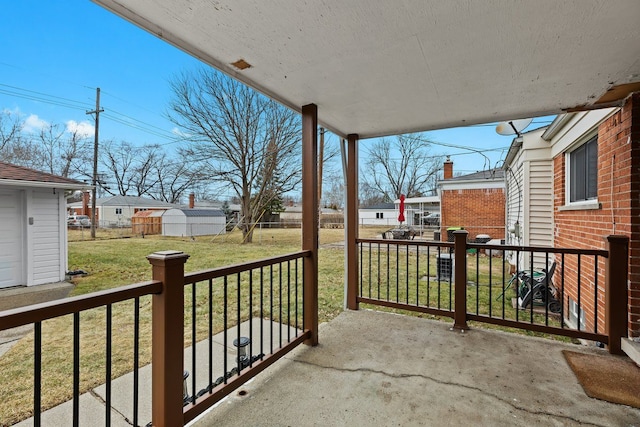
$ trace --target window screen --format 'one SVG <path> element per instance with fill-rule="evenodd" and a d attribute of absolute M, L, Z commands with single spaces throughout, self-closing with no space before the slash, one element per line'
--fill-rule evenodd
<path fill-rule="evenodd" d="M 570 197 L 570 202 L 575 202 L 593 199 L 597 198 L 597 135 L 572 152 L 570 154 L 570 175 L 569 179 Z"/>

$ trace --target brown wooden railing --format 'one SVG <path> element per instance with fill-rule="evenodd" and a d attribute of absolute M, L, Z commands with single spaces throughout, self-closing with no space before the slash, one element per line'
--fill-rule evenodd
<path fill-rule="evenodd" d="M 42 321 L 68 315 L 73 315 L 73 396 L 73 426 L 78 425 L 80 418 L 80 339 L 81 313 L 98 308 L 106 309 L 104 338 L 105 366 L 105 423 L 111 425 L 112 350 L 116 350 L 113 345 L 112 304 L 133 301 L 134 353 L 128 357 L 133 361 L 132 420 L 134 425 L 143 425 L 149 420 L 139 421 L 139 395 L 148 391 L 140 390 L 139 372 L 140 338 L 140 297 L 152 295 L 151 347 L 152 357 L 152 378 L 151 393 L 152 425 L 169 426 L 186 424 L 300 344 L 318 342 L 312 332 L 318 328 L 313 322 L 318 317 L 308 314 L 308 307 L 316 304 L 307 302 L 317 295 L 305 288 L 305 260 L 311 256 L 311 251 L 302 251 L 277 257 L 188 274 L 184 274 L 184 265 L 189 256 L 181 252 L 163 251 L 147 257 L 152 266 L 153 280 L 110 290 L 0 312 L 0 330 L 34 324 L 33 415 L 34 426 L 41 426 L 42 396 L 42 372 L 48 367 L 42 365 Z M 214 346 L 215 334 L 222 334 L 222 346 Z M 190 386 L 185 390 L 184 371 L 189 372 Z M 101 377 L 101 372 L 92 372 L 94 385 Z M 185 348 L 190 349 L 190 360 L 184 360 Z M 185 338 L 185 329 L 192 331 Z"/>
<path fill-rule="evenodd" d="M 356 298 L 357 302 L 454 318 L 455 329 L 467 329 L 470 320 L 550 334 L 595 341 L 608 346 L 611 352 L 620 353 L 620 338 L 626 337 L 628 238 L 619 236 L 609 236 L 606 241 L 607 250 L 491 245 L 467 242 L 467 231 L 454 232 L 455 242 L 437 242 L 405 240 L 356 239 L 359 250 L 359 274 Z"/>
<path fill-rule="evenodd" d="M 77 426 L 79 421 L 80 399 L 80 341 L 81 313 L 102 307 L 106 308 L 105 321 L 105 370 L 104 374 L 105 388 L 105 422 L 110 426 L 111 414 L 112 320 L 112 306 L 117 303 L 134 300 L 134 331 L 139 331 L 139 317 L 140 297 L 161 292 L 163 286 L 162 282 L 155 280 L 112 289 L 51 302 L 43 303 L 0 312 L 0 330 L 5 330 L 25 325 L 33 324 L 34 329 L 33 396 L 33 426 L 41 426 L 42 382 L 43 367 L 42 362 L 42 321 L 69 315 L 73 315 L 73 331 L 72 335 L 73 361 L 72 376 L 73 392 L 72 397 L 73 425 Z M 133 421 L 137 426 L 138 418 L 138 409 L 137 402 L 138 392 L 137 369 L 134 368 L 134 378 L 132 394 L 133 398 Z M 134 344 L 132 359 L 137 361 L 139 352 L 139 335 L 135 333 Z M 100 373 L 95 372 L 95 379 Z"/>

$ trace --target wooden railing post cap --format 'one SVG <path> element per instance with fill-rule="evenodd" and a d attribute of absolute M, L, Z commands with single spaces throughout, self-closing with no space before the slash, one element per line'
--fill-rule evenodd
<path fill-rule="evenodd" d="M 163 264 L 172 261 L 176 262 L 181 260 L 184 264 L 190 256 L 181 251 L 169 250 L 161 251 L 155 252 L 151 254 L 146 257 L 151 264 L 156 265 Z"/>
<path fill-rule="evenodd" d="M 628 242 L 629 238 L 628 236 L 622 235 L 609 235 L 604 238 L 609 242 L 612 243 L 619 243 L 617 244 Z"/>
<path fill-rule="evenodd" d="M 456 235 L 463 235 L 461 234 L 467 235 L 469 234 L 467 230 L 461 229 L 463 230 L 457 230 L 453 231 L 453 234 Z"/>

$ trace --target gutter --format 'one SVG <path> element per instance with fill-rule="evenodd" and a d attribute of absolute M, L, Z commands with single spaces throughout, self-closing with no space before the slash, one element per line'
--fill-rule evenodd
<path fill-rule="evenodd" d="M 88 184 L 77 183 L 79 184 L 36 181 L 17 180 L 9 179 L 0 179 L 0 185 L 4 185 L 14 187 L 26 187 L 45 188 L 49 188 L 67 190 L 88 190 L 94 187 Z"/>
<path fill-rule="evenodd" d="M 505 158 L 502 169 L 506 171 L 509 167 L 511 163 L 514 159 L 517 153 L 523 145 L 523 137 L 515 137 L 513 141 Z M 505 178 L 506 180 L 506 173 Z"/>
<path fill-rule="evenodd" d="M 547 142 L 551 140 L 566 124 L 570 120 L 574 117 L 576 113 L 567 113 L 565 114 L 558 115 L 547 129 L 542 135 L 541 138 Z"/>

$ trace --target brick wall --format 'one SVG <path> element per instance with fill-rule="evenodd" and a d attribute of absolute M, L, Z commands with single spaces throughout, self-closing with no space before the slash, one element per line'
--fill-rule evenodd
<path fill-rule="evenodd" d="M 503 239 L 505 232 L 505 206 L 506 202 L 504 189 L 466 189 L 464 190 L 444 190 L 441 194 L 441 227 L 442 239 L 446 241 L 447 235 L 446 229 L 450 227 L 462 227 L 469 232 L 469 239 L 474 239 L 479 234 L 488 234 L 494 239 Z"/>
<path fill-rule="evenodd" d="M 556 247 L 605 249 L 605 236 L 613 234 L 630 236 L 630 253 L 629 276 L 630 284 L 629 307 L 629 330 L 631 336 L 640 336 L 640 93 L 629 98 L 622 109 L 600 125 L 598 132 L 598 200 L 601 209 L 561 211 L 559 207 L 565 205 L 565 153 L 554 157 L 554 242 Z M 593 330 L 595 322 L 592 320 L 597 310 L 598 332 L 604 331 L 604 260 L 598 260 L 598 296 L 596 305 L 595 298 L 595 283 L 581 279 L 581 303 L 587 319 L 587 330 Z M 576 278 L 578 265 L 577 257 L 566 257 L 565 262 L 565 290 L 567 295 L 577 300 Z M 595 268 L 593 257 L 582 257 L 580 267 L 583 272 L 593 272 Z"/>

